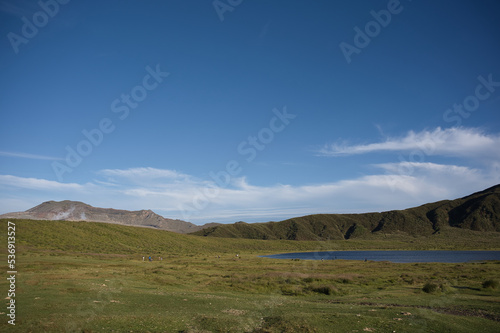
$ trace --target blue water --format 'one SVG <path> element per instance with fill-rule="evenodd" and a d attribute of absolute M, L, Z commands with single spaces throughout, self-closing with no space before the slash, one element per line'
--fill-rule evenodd
<path fill-rule="evenodd" d="M 397 263 L 410 263 L 427 262 L 450 263 L 458 263 L 475 261 L 500 260 L 500 251 L 327 251 L 325 252 L 310 252 L 288 253 L 263 256 L 268 258 L 281 259 L 325 260 L 333 260 L 337 259 L 350 260 L 387 261 Z"/>

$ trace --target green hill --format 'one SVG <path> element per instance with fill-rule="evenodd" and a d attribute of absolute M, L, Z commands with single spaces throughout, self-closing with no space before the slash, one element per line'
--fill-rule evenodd
<path fill-rule="evenodd" d="M 231 238 L 244 238 L 269 240 L 273 239 L 298 240 L 335 240 L 359 238 L 368 238 L 372 236 L 401 233 L 411 236 L 426 236 L 442 232 L 448 228 L 458 228 L 468 230 L 490 232 L 500 232 L 500 184 L 485 190 L 460 199 L 439 201 L 404 210 L 397 210 L 379 213 L 349 214 L 318 214 L 294 218 L 278 222 L 256 223 L 249 224 L 242 222 L 226 225 L 220 225 L 204 229 L 193 233 L 194 235 Z"/>
<path fill-rule="evenodd" d="M 163 230 L 106 223 L 88 222 L 15 219 L 0 219 L 0 224 L 7 231 L 7 221 L 14 221 L 16 225 L 16 242 L 23 250 L 46 251 L 53 253 L 74 253 L 130 255 L 160 255 L 181 256 L 203 254 L 270 253 L 300 251 L 367 249 L 497 249 L 500 245 L 500 186 L 496 186 L 460 199 L 436 202 L 405 210 L 362 214 L 319 214 L 295 218 L 279 222 L 259 223 L 249 224 L 242 222 L 208 228 L 194 234 L 180 234 Z M 0 243 L 3 253 L 7 247 L 5 237 Z"/>
<path fill-rule="evenodd" d="M 0 283 L 7 305 L 9 297 L 15 297 L 17 313 L 15 326 L 8 324 L 7 319 L 0 323 L 0 332 L 274 332 L 397 331 L 471 332 L 480 327 L 482 332 L 498 332 L 500 293 L 497 288 L 500 265 L 496 262 L 398 264 L 389 262 L 336 260 L 285 260 L 262 258 L 257 255 L 288 252 L 358 250 L 500 250 L 500 232 L 470 230 L 475 229 L 490 230 L 497 226 L 498 194 L 494 189 L 458 200 L 444 201 L 407 210 L 382 213 L 339 215 L 315 215 L 274 223 L 252 225 L 241 223 L 227 226 L 229 231 L 268 239 L 222 238 L 180 234 L 164 230 L 99 222 L 14 219 L 0 219 L 0 228 L 6 232 L 15 223 L 16 296 L 6 296 L 12 282 L 4 278 Z M 7 265 L 8 235 L 0 238 L 0 251 Z M 434 292 L 425 292 L 426 286 L 436 287 Z M 141 260 L 150 255 L 155 259 L 151 262 Z M 315 237 L 321 241 L 297 240 Z M 270 239 L 279 235 L 290 239 Z"/>
<path fill-rule="evenodd" d="M 282 240 L 269 241 L 246 239 L 232 239 L 210 238 L 181 234 L 164 230 L 99 222 L 86 222 L 18 219 L 0 219 L 0 226 L 3 230 L 7 230 L 8 221 L 15 223 L 16 233 L 16 252 L 21 253 L 37 253 L 89 255 L 136 256 L 151 255 L 160 256 L 181 257 L 202 255 L 214 255 L 246 253 L 269 253 L 285 251 L 312 251 L 318 249 L 318 242 L 298 242 Z M 0 238 L 0 253 L 7 254 L 7 237 Z M 384 248 L 388 246 L 383 244 L 371 244 L 373 248 Z M 354 243 L 347 246 L 347 248 L 357 247 L 358 245 Z M 389 246 L 401 246 L 401 243 L 397 242 Z M 330 246 L 329 242 L 322 242 L 324 246 Z"/>
<path fill-rule="evenodd" d="M 232 256 L 236 254 L 264 254 L 289 252 L 344 250 L 374 250 L 378 249 L 395 250 L 431 250 L 486 249 L 495 250 L 500 249 L 500 233 L 476 231 L 460 228 L 446 228 L 439 232 L 429 236 L 412 236 L 402 232 L 386 233 L 375 232 L 371 234 L 358 224 L 353 228 L 342 227 L 350 231 L 350 238 L 314 241 L 308 240 L 300 241 L 281 239 L 255 239 L 208 237 L 180 234 L 163 230 L 97 222 L 51 221 L 43 220 L 0 219 L 0 227 L 7 231 L 7 221 L 13 221 L 16 226 L 16 250 L 20 253 L 37 253 L 99 256 L 104 255 L 134 257 L 149 256 L 184 257 L 228 254 Z M 0 239 L 0 253 L 7 254 L 7 237 Z M 297 224 L 296 236 L 306 234 L 304 224 Z M 265 224 L 252 228 L 256 235 L 267 230 Z M 229 227 L 242 230 L 249 225 L 240 223 Z M 285 231 L 287 224 L 274 223 L 269 225 L 283 226 Z M 346 224 L 350 218 L 344 216 Z M 313 235 L 309 229 L 308 234 Z M 275 232 L 280 231 L 276 227 Z"/>
<path fill-rule="evenodd" d="M 16 287 L 15 301 L 17 313 L 15 326 L 7 324 L 7 319 L 0 323 L 0 332 L 276 332 L 311 332 L 364 331 L 367 326 L 378 332 L 394 331 L 401 332 L 432 331 L 437 332 L 471 332 L 479 326 L 482 332 L 498 332 L 498 302 L 500 294 L 497 287 L 500 265 L 496 262 L 468 263 L 433 263 L 401 264 L 373 261 L 366 262 L 343 260 L 286 260 L 262 258 L 257 255 L 287 252 L 389 249 L 396 250 L 429 250 L 500 249 L 500 233 L 475 231 L 451 227 L 427 237 L 414 237 L 400 233 L 369 239 L 352 237 L 346 240 L 314 241 L 265 240 L 207 237 L 179 234 L 157 229 L 91 222 L 0 219 L 0 229 L 7 231 L 8 221 L 15 223 Z M 0 237 L 0 252 L 7 264 L 7 237 Z M 10 281 L 4 278 L 0 283 L 8 304 Z M 436 291 L 429 293 L 422 291 L 428 285 L 437 287 Z M 143 261 L 142 256 L 153 256 L 153 262 Z M 486 282 L 494 286 L 484 287 Z"/>

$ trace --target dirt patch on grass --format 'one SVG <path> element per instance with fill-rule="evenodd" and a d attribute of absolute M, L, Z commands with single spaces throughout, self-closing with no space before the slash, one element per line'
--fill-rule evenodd
<path fill-rule="evenodd" d="M 382 303 L 364 302 L 344 302 L 336 300 L 326 300 L 327 303 L 343 304 L 347 304 L 365 306 L 378 307 L 382 308 L 391 307 L 407 308 L 426 309 L 445 314 L 461 316 L 472 317 L 478 317 L 500 322 L 500 314 L 490 312 L 485 310 L 468 308 L 456 306 L 454 307 L 435 307 L 416 305 L 395 304 L 391 303 L 387 304 Z M 406 315 L 406 313 L 401 313 Z"/>
<path fill-rule="evenodd" d="M 223 296 L 216 295 L 210 294 L 199 294 L 194 296 L 195 298 L 210 299 L 227 299 L 227 297 Z"/>
<path fill-rule="evenodd" d="M 222 310 L 222 312 L 233 315 L 238 316 L 244 315 L 244 314 L 248 312 L 244 310 L 230 309 L 226 309 L 228 310 Z"/>
<path fill-rule="evenodd" d="M 483 310 L 479 309 L 475 309 L 456 307 L 450 307 L 446 308 L 429 308 L 437 312 L 442 313 L 461 316 L 476 317 L 484 318 L 498 322 L 500 322 L 500 314 L 493 313 Z"/>

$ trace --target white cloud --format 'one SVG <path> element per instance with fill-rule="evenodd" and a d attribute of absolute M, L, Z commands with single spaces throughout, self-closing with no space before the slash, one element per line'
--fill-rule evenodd
<path fill-rule="evenodd" d="M 333 156 L 331 157 L 389 151 L 417 151 L 429 156 L 436 155 L 459 157 L 484 157 L 493 154 L 496 158 L 500 157 L 500 135 L 487 134 L 483 131 L 477 128 L 467 128 L 459 127 L 444 129 L 439 127 L 432 131 L 426 130 L 419 132 L 409 131 L 404 137 L 396 138 L 388 138 L 383 142 L 357 145 L 339 144 L 334 144 L 326 145 L 318 151 L 320 156 Z"/>
<path fill-rule="evenodd" d="M 0 156 L 12 157 L 19 158 L 33 159 L 44 160 L 63 160 L 63 158 L 58 158 L 49 156 L 30 154 L 26 153 L 14 152 L 8 152 L 0 151 Z"/>
<path fill-rule="evenodd" d="M 318 152 L 323 156 L 330 156 L 334 157 L 381 152 L 393 152 L 406 153 L 398 156 L 401 162 L 376 164 L 372 166 L 384 171 L 384 174 L 377 174 L 339 182 L 339 185 L 345 185 L 342 190 L 345 195 L 360 199 L 365 198 L 369 199 L 367 205 L 378 202 L 380 207 L 385 206 L 389 203 L 394 204 L 394 208 L 400 208 L 402 202 L 423 203 L 446 198 L 450 199 L 489 187 L 500 182 L 499 168 L 500 164 L 500 134 L 487 134 L 480 129 L 459 127 L 444 129 L 439 127 L 433 130 L 424 130 L 420 132 L 409 131 L 405 136 L 397 138 L 388 138 L 382 142 L 358 145 L 338 144 L 326 146 Z M 431 157 L 436 160 L 451 157 L 458 158 L 462 165 L 433 163 L 429 161 Z M 361 192 L 358 194 L 352 193 L 353 190 Z M 390 192 L 386 192 L 388 184 Z"/>
<path fill-rule="evenodd" d="M 402 209 L 433 201 L 456 198 L 481 190 L 498 183 L 500 179 L 498 173 L 461 166 L 430 163 L 420 163 L 400 162 L 400 163 L 375 164 L 375 174 L 328 183 L 297 186 L 282 184 L 263 186 L 252 185 L 250 181 L 243 177 L 234 178 L 228 187 L 219 187 L 210 181 L 197 179 L 191 176 L 167 170 L 149 168 L 105 170 L 97 173 L 105 177 L 118 176 L 124 183 L 98 181 L 88 184 L 67 184 L 49 180 L 0 175 L 0 187 L 11 189 L 0 194 L 0 202 L 7 202 L 15 197 L 8 192 L 15 193 L 16 198 L 23 196 L 28 199 L 30 204 L 36 202 L 40 203 L 47 200 L 79 200 L 98 207 L 109 207 L 128 210 L 151 209 L 166 217 L 187 220 L 195 223 L 216 222 L 233 222 L 241 220 L 249 222 L 279 220 L 295 216 L 322 213 L 354 213 Z M 4 213 L 13 211 L 4 205 L 0 205 Z M 127 182 L 130 178 L 134 178 L 134 182 Z"/>
<path fill-rule="evenodd" d="M 0 214 L 27 210 L 45 201 L 54 200 L 64 200 L 89 201 L 93 197 L 100 200 L 107 195 L 102 189 L 90 183 L 85 184 L 67 183 L 61 183 L 49 180 L 36 178 L 27 178 L 10 175 L 0 175 Z"/>
<path fill-rule="evenodd" d="M 143 168 L 117 169 L 107 169 L 99 171 L 99 174 L 112 178 L 118 178 L 125 179 L 136 182 L 153 181 L 153 180 L 164 179 L 174 180 L 179 179 L 187 179 L 191 177 L 187 175 L 173 170 L 163 169 L 159 169 L 148 167 L 143 167 Z"/>
<path fill-rule="evenodd" d="M 408 192 L 422 197 L 426 194 L 437 197 L 436 200 L 440 197 L 453 197 L 454 192 L 462 193 L 466 194 L 467 189 L 473 189 L 477 190 L 494 185 L 500 181 L 500 176 L 490 172 L 492 170 L 486 169 L 482 170 L 464 166 L 439 164 L 433 163 L 402 162 L 398 163 L 393 163 L 377 164 L 375 166 L 384 170 L 386 174 L 393 178 L 394 185 L 392 186 L 402 189 L 406 188 Z M 398 177 L 407 177 L 407 179 L 412 181 L 399 184 L 394 181 Z"/>
<path fill-rule="evenodd" d="M 181 204 L 185 215 L 192 219 L 204 219 L 204 215 L 217 216 L 226 218 L 233 217 L 233 221 L 241 219 L 247 213 L 247 218 L 255 219 L 264 213 L 266 220 L 292 215 L 296 216 L 320 213 L 349 213 L 402 209 L 433 201 L 456 198 L 492 186 L 498 179 L 474 169 L 459 166 L 428 163 L 412 163 L 412 175 L 400 173 L 398 168 L 411 166 L 404 163 L 378 165 L 386 174 L 378 174 L 330 183 L 299 186 L 279 185 L 259 187 L 250 185 L 245 181 L 245 185 L 238 188 L 222 189 L 217 197 L 203 196 L 203 189 L 199 188 L 198 195 Z"/>
<path fill-rule="evenodd" d="M 232 177 L 226 187 L 219 187 L 212 179 L 202 179 L 174 170 L 151 168 L 107 169 L 99 171 L 95 180 L 85 184 L 67 183 L 35 178 L 26 178 L 9 175 L 0 175 L 0 203 L 12 202 L 19 206 L 19 198 L 24 197 L 29 204 L 51 200 L 79 200 L 98 207 L 108 207 L 131 210 L 152 209 L 165 217 L 182 219 L 197 223 L 212 222 L 232 222 L 243 220 L 248 222 L 278 220 L 295 216 L 320 213 L 354 213 L 402 209 L 433 201 L 456 198 L 487 188 L 500 182 L 499 136 L 484 133 L 477 129 L 454 128 L 445 129 L 438 128 L 432 131 L 410 132 L 402 138 L 389 138 L 383 142 L 355 146 L 330 146 L 322 155 L 335 156 L 385 151 L 412 151 L 417 149 L 428 156 L 441 155 L 460 157 L 462 162 L 475 161 L 479 155 L 487 162 L 475 166 L 436 163 L 428 161 L 372 164 L 373 174 L 327 183 L 296 186 L 284 184 L 257 186 L 245 177 Z M 1 203 L 0 208 L 5 212 L 14 211 Z"/>
<path fill-rule="evenodd" d="M 413 174 L 419 171 L 423 171 L 429 173 L 440 173 L 453 174 L 463 176 L 472 176 L 477 175 L 480 171 L 477 169 L 473 169 L 465 166 L 449 165 L 438 164 L 429 162 L 409 162 L 406 161 L 398 163 L 393 163 L 375 164 L 374 166 L 381 168 L 391 173 L 396 174 L 406 174 L 408 175 Z"/>
<path fill-rule="evenodd" d="M 44 179 L 19 177 L 10 175 L 0 175 L 0 186 L 5 186 L 23 189 L 32 190 L 59 191 L 79 191 L 84 189 L 86 186 L 74 183 L 62 183 L 55 181 L 46 180 Z"/>

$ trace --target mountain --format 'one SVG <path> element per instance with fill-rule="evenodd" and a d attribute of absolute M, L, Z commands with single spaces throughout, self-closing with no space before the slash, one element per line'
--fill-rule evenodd
<path fill-rule="evenodd" d="M 437 233 L 447 228 L 454 228 L 490 232 L 500 232 L 500 184 L 490 188 L 459 199 L 439 201 L 412 208 L 378 213 L 350 214 L 319 214 L 293 218 L 279 222 L 253 223 L 238 222 L 233 224 L 219 224 L 213 223 L 199 226 L 189 222 L 165 218 L 149 210 L 131 211 L 101 208 L 97 208 L 81 202 L 71 201 L 51 201 L 45 202 L 24 212 L 11 213 L 0 215 L 0 218 L 44 220 L 91 221 L 155 228 L 180 233 L 190 233 L 195 235 L 231 238 L 265 239 L 316 240 L 362 238 L 371 235 L 402 233 L 414 236 L 424 236 Z"/>
<path fill-rule="evenodd" d="M 250 224 L 243 222 L 231 224 L 213 226 L 194 232 L 193 235 L 233 238 L 267 239 L 311 240 L 346 239 L 367 237 L 371 235 L 402 233 L 414 236 L 424 236 L 438 233 L 446 228 L 457 228 L 489 232 L 500 232 L 500 184 L 490 188 L 459 199 L 441 201 L 403 210 L 397 210 L 378 213 L 350 214 L 319 214 L 293 218 L 279 222 L 255 223 Z"/>
<path fill-rule="evenodd" d="M 149 210 L 131 211 L 101 208 L 97 208 L 81 202 L 73 201 L 49 201 L 43 203 L 24 212 L 8 213 L 0 216 L 0 218 L 35 219 L 36 220 L 55 220 L 78 221 L 87 221 L 113 223 L 135 226 L 150 227 L 166 230 L 179 233 L 188 233 L 197 231 L 205 227 L 213 226 L 216 224 L 208 224 L 204 226 L 198 226 L 193 223 L 165 218 Z"/>

